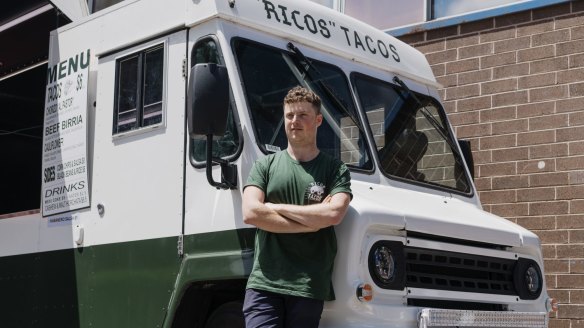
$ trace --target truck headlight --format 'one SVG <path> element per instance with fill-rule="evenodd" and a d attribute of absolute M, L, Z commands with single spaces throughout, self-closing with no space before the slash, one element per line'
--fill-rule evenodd
<path fill-rule="evenodd" d="M 374 272 L 378 279 L 385 283 L 389 283 L 393 280 L 395 271 L 395 260 L 390 249 L 385 246 L 380 246 L 375 249 L 373 254 L 375 263 L 375 272 Z"/>
<path fill-rule="evenodd" d="M 401 242 L 391 241 L 377 241 L 371 248 L 369 252 L 368 264 L 370 275 L 377 286 L 385 289 L 402 290 L 405 286 L 405 262 L 403 249 L 403 245 Z"/>
<path fill-rule="evenodd" d="M 537 263 L 531 259 L 520 258 L 517 262 L 514 272 L 514 283 L 517 293 L 521 299 L 531 300 L 536 299 L 540 296 L 543 286 L 543 279 L 541 271 Z"/>
<path fill-rule="evenodd" d="M 531 266 L 526 270 L 525 275 L 525 281 L 527 289 L 531 294 L 535 294 L 540 289 L 541 285 L 541 278 L 540 278 L 536 268 L 532 266 Z"/>

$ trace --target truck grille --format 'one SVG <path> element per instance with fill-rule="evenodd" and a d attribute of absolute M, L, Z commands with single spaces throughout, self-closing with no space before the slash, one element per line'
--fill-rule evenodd
<path fill-rule="evenodd" d="M 405 247 L 406 267 L 406 286 L 418 288 L 494 294 L 505 295 L 517 295 L 513 282 L 513 273 L 516 261 L 514 260 L 434 250 L 409 247 Z"/>

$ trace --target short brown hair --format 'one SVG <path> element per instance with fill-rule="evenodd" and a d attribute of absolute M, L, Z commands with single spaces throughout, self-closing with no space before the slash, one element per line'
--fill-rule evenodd
<path fill-rule="evenodd" d="M 313 105 L 315 109 L 317 114 L 320 114 L 321 101 L 320 97 L 310 90 L 300 86 L 296 86 L 290 90 L 284 99 L 284 104 L 291 104 L 303 102 L 307 102 Z"/>

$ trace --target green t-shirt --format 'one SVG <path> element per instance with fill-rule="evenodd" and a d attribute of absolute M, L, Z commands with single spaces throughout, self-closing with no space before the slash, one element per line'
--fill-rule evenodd
<path fill-rule="evenodd" d="M 246 287 L 278 293 L 322 300 L 335 300 L 331 278 L 337 246 L 334 228 L 331 226 L 312 233 L 273 233 L 258 229 L 256 235 L 254 265 Z M 350 183 L 350 173 L 344 163 L 322 152 L 314 159 L 308 162 L 300 162 L 292 159 L 286 150 L 259 159 L 254 165 L 247 180 L 246 187 L 252 184 L 265 192 L 265 202 L 301 205 L 308 205 L 322 202 L 327 195 L 333 195 L 340 192 L 351 194 Z"/>

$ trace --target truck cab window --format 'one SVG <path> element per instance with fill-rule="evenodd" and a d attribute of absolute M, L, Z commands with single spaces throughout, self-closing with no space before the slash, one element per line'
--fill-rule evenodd
<path fill-rule="evenodd" d="M 322 100 L 321 112 L 324 118 L 323 123 L 318 129 L 317 142 L 319 149 L 343 161 L 350 167 L 365 170 L 371 170 L 372 166 L 367 148 L 367 143 L 354 104 L 346 77 L 340 69 L 332 65 L 314 60 L 309 61 L 319 73 L 306 72 L 306 65 L 297 54 L 265 46 L 244 40 L 237 40 L 234 45 L 246 97 L 259 146 L 265 153 L 278 151 L 288 147 L 283 122 L 283 100 L 287 92 L 298 84 L 313 90 Z"/>
<path fill-rule="evenodd" d="M 164 79 L 163 73 L 164 63 L 164 48 L 161 44 L 156 46 L 117 60 L 116 65 L 116 96 L 114 110 L 114 119 L 113 134 L 117 134 L 141 128 L 158 124 L 162 122 L 163 83 Z"/>
<path fill-rule="evenodd" d="M 452 148 L 453 140 L 449 133 L 444 112 L 434 99 L 417 93 L 415 98 L 409 93 L 392 84 L 356 74 L 354 80 L 358 97 L 367 119 L 374 138 L 382 172 L 387 175 L 455 190 L 460 192 L 467 193 L 471 191 L 469 182 L 465 173 L 463 161 Z M 416 98 L 422 103 L 417 103 Z"/>
<path fill-rule="evenodd" d="M 218 139 L 213 141 L 213 149 L 212 157 L 229 158 L 237 155 L 240 146 L 240 142 L 237 118 L 235 114 L 235 108 L 231 93 L 230 95 L 230 110 L 228 111 L 227 126 L 224 135 Z M 193 48 L 191 56 L 191 68 L 197 64 L 202 63 L 207 63 L 224 64 L 216 41 L 210 36 L 198 41 Z M 204 138 L 192 140 L 191 154 L 195 162 L 204 165 L 206 158 L 206 142 Z"/>

